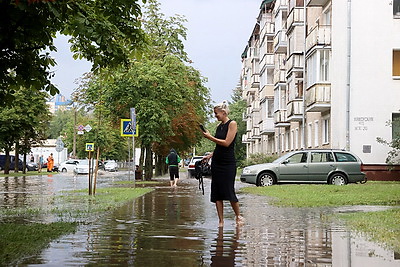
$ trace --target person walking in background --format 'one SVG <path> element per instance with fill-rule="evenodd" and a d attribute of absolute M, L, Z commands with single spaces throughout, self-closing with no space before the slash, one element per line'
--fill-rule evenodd
<path fill-rule="evenodd" d="M 223 227 L 224 223 L 223 204 L 223 200 L 229 200 L 236 217 L 236 224 L 239 226 L 244 222 L 239 210 L 239 203 L 235 193 L 234 182 L 235 184 L 236 170 L 236 162 L 234 150 L 237 131 L 237 122 L 228 118 L 229 110 L 227 102 L 225 101 L 214 107 L 214 114 L 217 120 L 221 122 L 217 127 L 215 136 L 211 135 L 208 130 L 203 132 L 203 136 L 216 144 L 214 152 L 204 157 L 203 160 L 209 160 L 212 156 L 211 173 L 212 178 L 211 183 L 211 202 L 216 203 L 216 207 L 219 220 L 219 227 Z"/>
<path fill-rule="evenodd" d="M 48 172 L 52 172 L 54 165 L 54 160 L 52 152 L 49 157 L 47 159 L 47 170 Z"/>
<path fill-rule="evenodd" d="M 170 151 L 169 155 L 166 158 L 166 164 L 169 165 L 170 182 L 170 186 L 172 187 L 176 187 L 179 179 L 179 164 L 181 160 L 181 159 L 175 150 L 172 148 Z"/>
<path fill-rule="evenodd" d="M 43 163 L 44 163 L 44 157 L 42 154 L 39 158 L 38 167 L 38 172 L 41 172 Z"/>

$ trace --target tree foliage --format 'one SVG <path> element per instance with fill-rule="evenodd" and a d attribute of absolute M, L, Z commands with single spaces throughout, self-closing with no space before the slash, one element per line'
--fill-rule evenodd
<path fill-rule="evenodd" d="M 59 0 L 50 1 L 42 0 L 5 0 L 0 2 L 0 62 L 0 104 L 11 103 L 14 98 L 14 93 L 21 87 L 37 90 L 45 89 L 53 95 L 58 92 L 57 88 L 51 83 L 50 78 L 54 75 L 49 68 L 57 63 L 50 56 L 49 51 L 56 51 L 53 41 L 57 32 L 70 36 L 71 49 L 74 54 L 74 58 L 85 58 L 93 63 L 93 70 L 106 66 L 113 66 L 126 63 L 137 53 L 137 49 L 143 46 L 144 35 L 140 27 L 139 17 L 141 12 L 138 0 L 127 1 L 123 0 L 85 0 L 81 1 Z"/>
<path fill-rule="evenodd" d="M 11 150 L 17 146 L 22 153 L 27 153 L 30 151 L 32 144 L 39 143 L 46 137 L 46 129 L 50 119 L 50 116 L 46 102 L 47 93 L 39 91 L 33 91 L 27 88 L 21 88 L 16 92 L 13 95 L 15 106 L 4 106 L 0 107 L 0 149 L 4 150 L 8 156 Z M 8 173 L 7 168 L 6 171 Z"/>

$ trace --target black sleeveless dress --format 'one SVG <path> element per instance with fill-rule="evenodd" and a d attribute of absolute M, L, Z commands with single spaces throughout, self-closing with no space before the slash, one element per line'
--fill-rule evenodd
<path fill-rule="evenodd" d="M 212 159 L 211 168 L 212 177 L 211 188 L 211 202 L 215 202 L 218 200 L 228 200 L 233 202 L 237 202 L 238 200 L 236 196 L 234 186 L 236 174 L 236 161 L 234 153 L 234 150 L 236 135 L 229 147 L 225 147 L 217 144 L 214 151 Z M 224 124 L 219 124 L 216 130 L 215 137 L 219 139 L 226 139 L 227 134 L 229 126 L 231 120 L 230 120 Z"/>

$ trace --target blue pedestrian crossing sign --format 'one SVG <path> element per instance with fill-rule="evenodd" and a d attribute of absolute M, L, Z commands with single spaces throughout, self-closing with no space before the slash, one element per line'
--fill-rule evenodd
<path fill-rule="evenodd" d="M 85 146 L 85 150 L 88 151 L 94 151 L 94 143 L 86 143 Z"/>
<path fill-rule="evenodd" d="M 127 136 L 131 137 L 133 132 L 133 135 L 134 137 L 138 137 L 138 124 L 136 124 L 136 129 L 133 131 L 132 127 L 132 123 L 131 119 L 121 119 L 121 136 Z"/>

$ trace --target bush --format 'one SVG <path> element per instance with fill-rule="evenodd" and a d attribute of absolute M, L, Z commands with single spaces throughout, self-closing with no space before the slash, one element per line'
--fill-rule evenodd
<path fill-rule="evenodd" d="M 277 159 L 277 156 L 269 155 L 262 153 L 254 153 L 256 154 L 251 154 L 248 159 L 246 159 L 242 162 L 242 166 L 246 166 L 258 164 L 265 163 L 269 163 Z"/>

